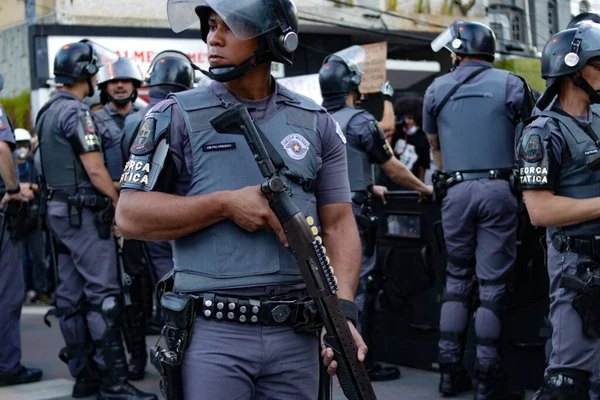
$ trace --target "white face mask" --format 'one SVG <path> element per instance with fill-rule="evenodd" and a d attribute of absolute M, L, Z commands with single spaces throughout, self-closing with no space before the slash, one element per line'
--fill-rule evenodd
<path fill-rule="evenodd" d="M 15 150 L 16 157 L 22 160 L 26 159 L 29 153 L 29 150 L 26 148 L 22 147 Z"/>
<path fill-rule="evenodd" d="M 406 132 L 408 135 L 412 135 L 414 134 L 418 131 L 418 127 L 415 125 L 414 125 Z"/>

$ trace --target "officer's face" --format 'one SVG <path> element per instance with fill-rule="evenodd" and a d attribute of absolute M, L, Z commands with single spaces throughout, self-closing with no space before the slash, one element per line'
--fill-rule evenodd
<path fill-rule="evenodd" d="M 215 12 L 211 12 L 208 22 L 209 28 L 207 39 L 209 59 L 209 63 L 211 67 L 227 66 L 240 64 L 247 60 L 255 51 L 258 46 L 258 39 L 240 40 L 231 32 L 225 23 Z"/>
<path fill-rule="evenodd" d="M 108 94 L 113 98 L 117 100 L 125 99 L 131 96 L 134 90 L 134 86 L 131 80 L 114 80 L 116 81 L 111 81 L 107 83 L 106 89 Z"/>
<path fill-rule="evenodd" d="M 586 66 L 582 69 L 582 73 L 583 77 L 596 91 L 600 91 L 600 59 L 593 58 L 595 59 L 590 60 Z"/>

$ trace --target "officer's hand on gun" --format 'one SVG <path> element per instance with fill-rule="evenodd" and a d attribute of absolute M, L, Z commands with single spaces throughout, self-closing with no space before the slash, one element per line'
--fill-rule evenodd
<path fill-rule="evenodd" d="M 23 202 L 28 203 L 30 199 L 27 197 L 21 192 L 15 194 L 11 194 L 5 193 L 5 194 L 0 204 L 0 208 L 2 208 L 3 209 L 6 204 L 10 202 Z"/>
<path fill-rule="evenodd" d="M 332 349 L 325 346 L 324 341 L 324 337 L 326 333 L 325 329 L 322 329 L 320 337 L 321 349 L 321 356 L 324 364 L 327 368 L 328 374 L 332 376 L 336 374 L 336 372 L 338 365 L 334 359 L 334 353 Z M 364 362 L 368 349 L 364 341 L 352 322 L 348 321 L 349 328 L 352 334 L 354 340 L 357 347 L 357 357 L 360 362 Z"/>
<path fill-rule="evenodd" d="M 279 237 L 284 246 L 289 247 L 288 242 L 282 227 L 279 221 L 269 206 L 267 199 L 261 190 L 260 185 L 246 187 L 233 191 L 228 196 L 228 200 L 225 211 L 227 218 L 233 221 L 242 228 L 250 232 L 258 231 L 258 229 L 269 228 L 273 229 Z"/>
<path fill-rule="evenodd" d="M 419 203 L 423 201 L 426 197 L 429 197 L 433 195 L 433 185 L 426 185 L 427 189 L 427 191 L 425 191 L 419 192 Z"/>
<path fill-rule="evenodd" d="M 35 196 L 35 194 L 32 188 L 32 186 L 28 183 L 20 183 L 20 188 L 21 194 L 29 200 L 33 200 Z"/>

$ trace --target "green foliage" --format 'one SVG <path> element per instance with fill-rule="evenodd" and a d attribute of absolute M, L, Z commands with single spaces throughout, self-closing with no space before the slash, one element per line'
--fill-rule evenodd
<path fill-rule="evenodd" d="M 541 62 L 539 59 L 529 58 L 518 58 L 516 59 L 502 60 L 494 62 L 494 66 L 497 68 L 508 70 L 519 76 L 523 77 L 532 88 L 542 92 L 545 90 L 545 80 L 541 78 Z"/>
<path fill-rule="evenodd" d="M 23 128 L 31 131 L 33 128 L 30 116 L 31 109 L 30 100 L 30 92 L 24 92 L 17 96 L 10 98 L 1 98 L 0 103 L 15 128 Z"/>

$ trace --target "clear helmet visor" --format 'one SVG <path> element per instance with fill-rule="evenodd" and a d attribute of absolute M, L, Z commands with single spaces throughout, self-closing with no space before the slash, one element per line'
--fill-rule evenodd
<path fill-rule="evenodd" d="M 97 75 L 99 84 L 113 80 L 119 79 L 128 80 L 133 80 L 142 81 L 142 74 L 137 64 L 130 60 L 122 58 L 116 62 L 104 65 L 99 71 Z"/>
<path fill-rule="evenodd" d="M 451 43 L 456 37 L 453 26 L 451 26 L 438 35 L 430 44 L 431 48 L 434 52 L 439 52 L 442 48 L 446 48 L 451 51 L 453 51 L 448 47 Z"/>
<path fill-rule="evenodd" d="M 349 69 L 356 72 L 360 76 L 362 77 L 366 61 L 366 52 L 362 46 L 355 45 L 339 51 L 331 55 L 330 60 L 337 57 L 343 61 L 347 65 Z"/>
<path fill-rule="evenodd" d="M 285 22 L 280 10 L 276 5 L 277 0 L 168 0 L 167 7 L 168 20 L 173 31 L 178 33 L 198 23 L 197 7 L 207 7 L 213 10 L 225 23 L 238 39 L 247 40 L 269 32 Z"/>
<path fill-rule="evenodd" d="M 82 39 L 80 42 L 86 43 L 92 47 L 94 55 L 95 60 L 95 64 L 99 67 L 115 62 L 119 59 L 119 55 L 115 52 L 91 40 L 87 39 Z"/>

